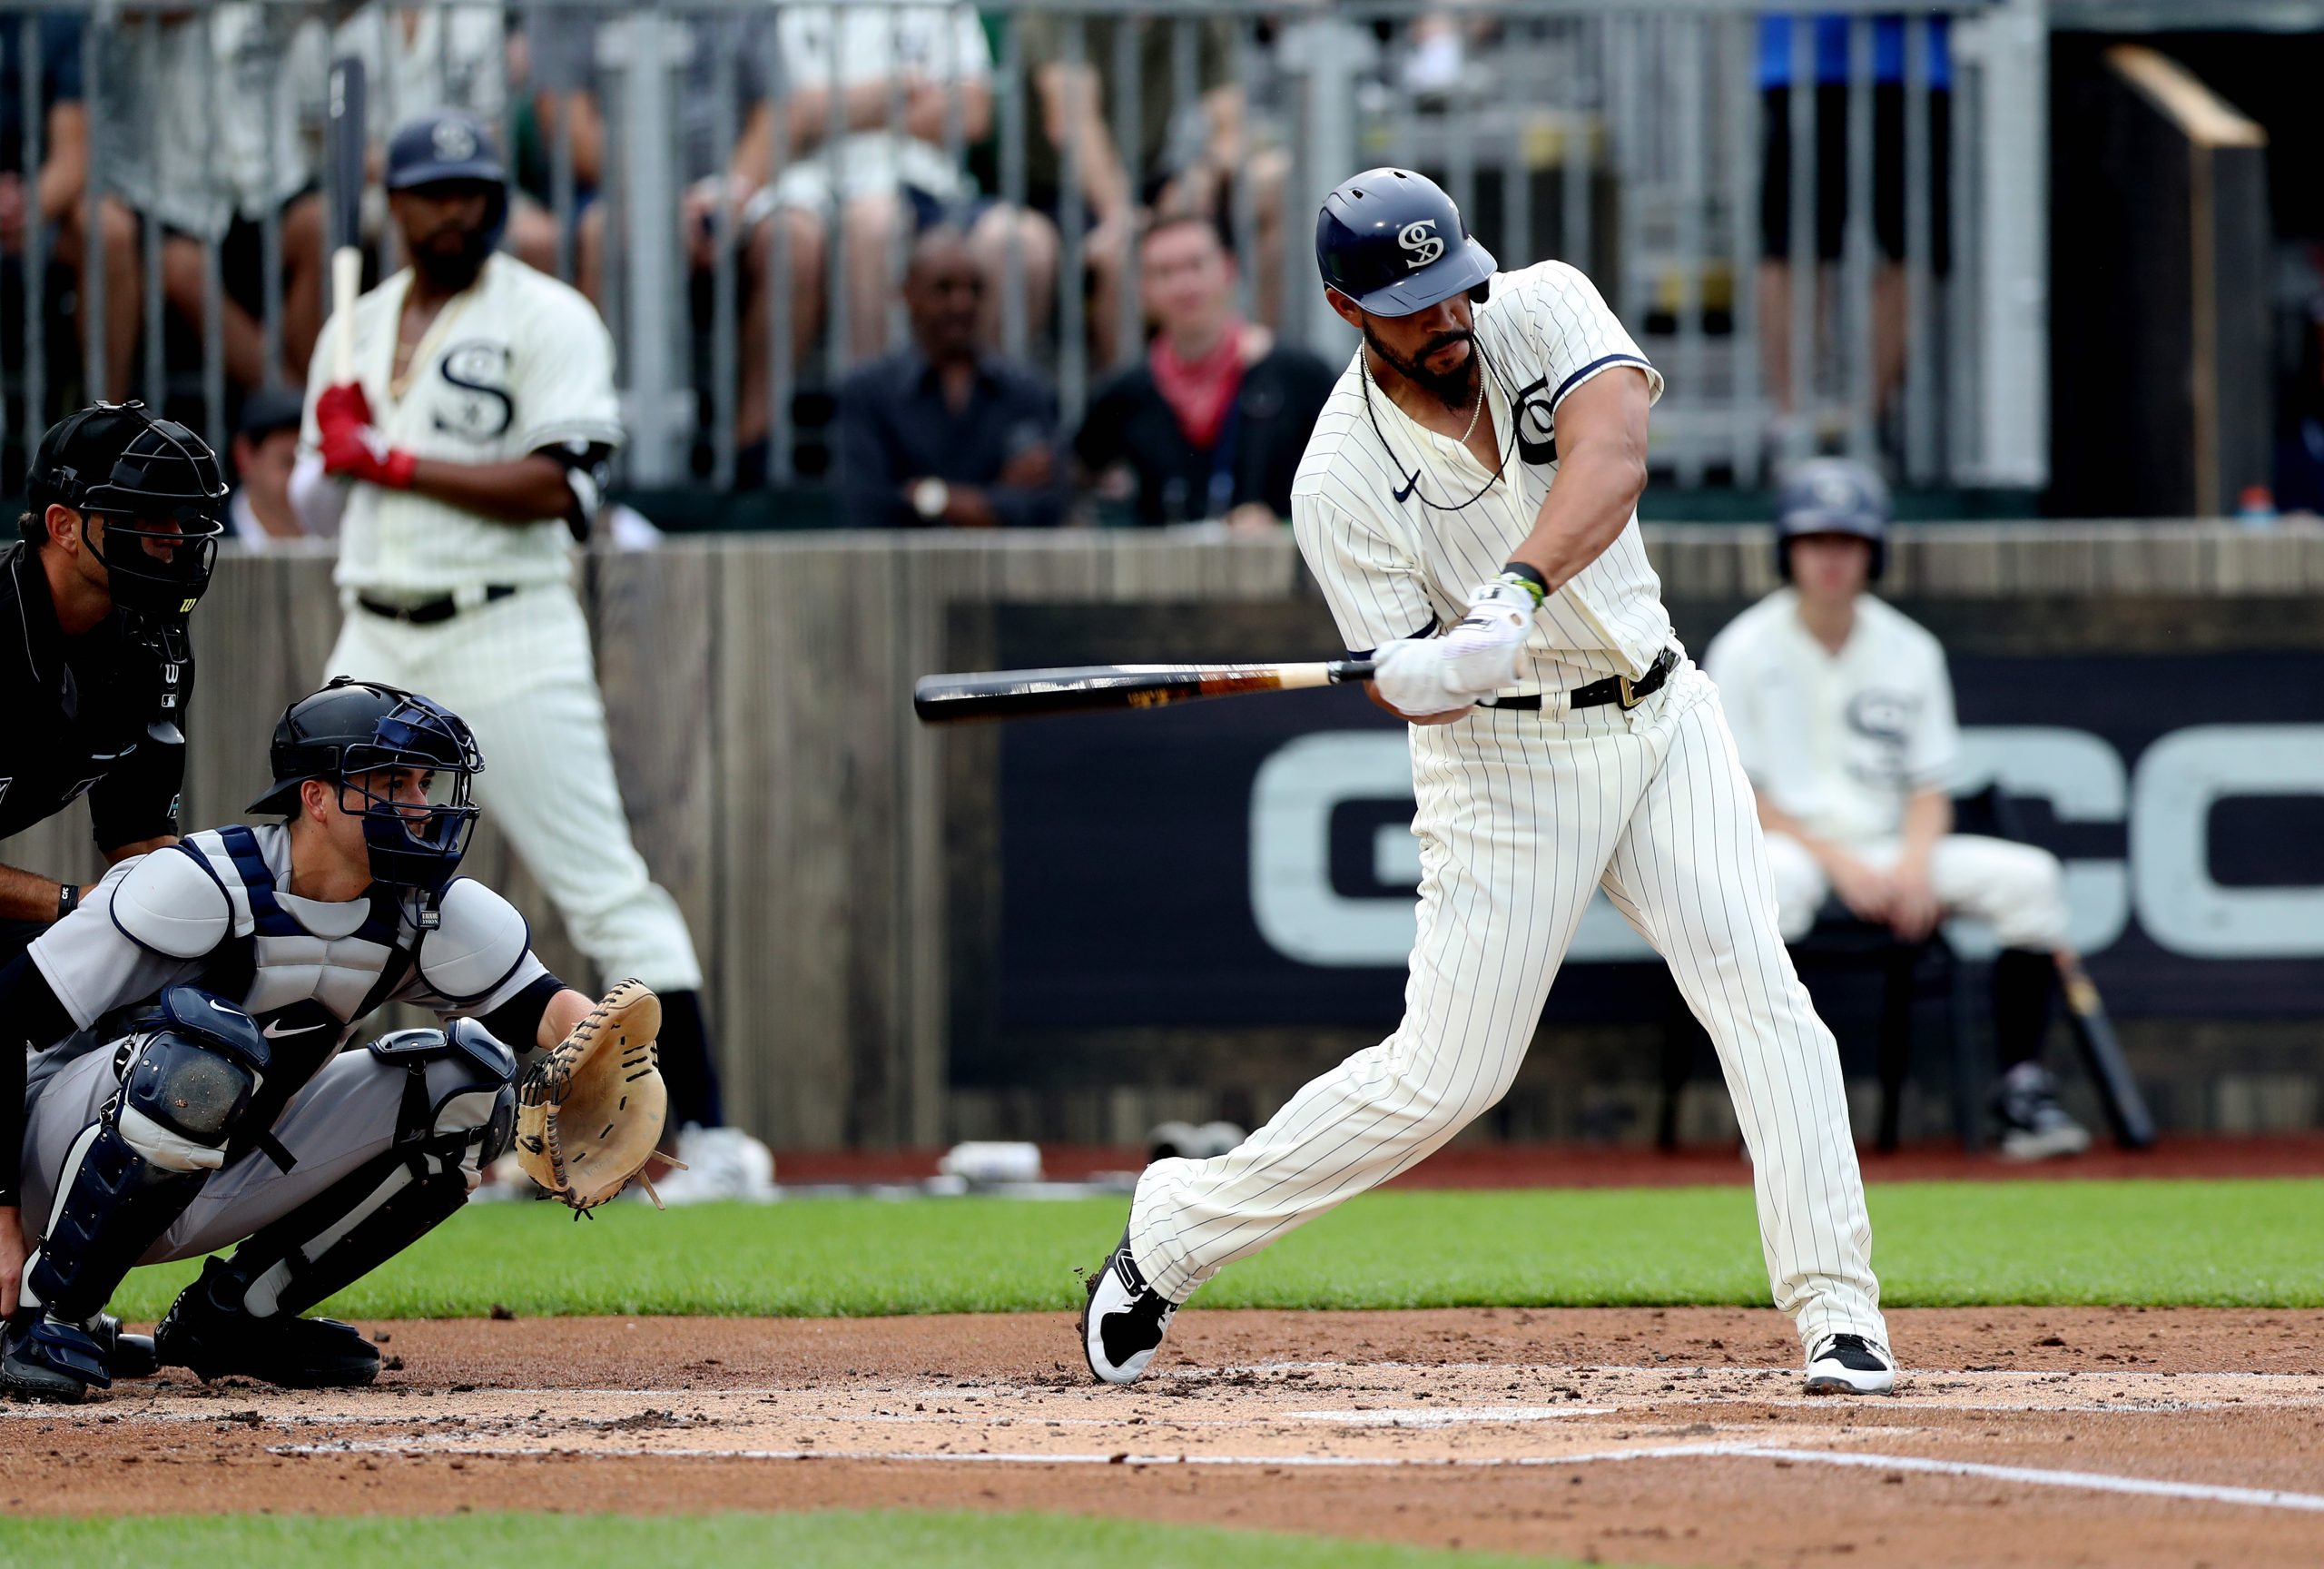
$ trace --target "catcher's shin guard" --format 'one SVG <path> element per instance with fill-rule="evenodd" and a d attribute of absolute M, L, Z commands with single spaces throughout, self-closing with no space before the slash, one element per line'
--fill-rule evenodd
<path fill-rule="evenodd" d="M 26 1296 L 55 1319 L 78 1326 L 93 1323 L 124 1275 L 184 1210 L 247 1118 L 268 1061 L 265 1041 L 245 1014 L 185 988 L 167 992 L 151 1022 L 158 1027 L 124 1042 L 121 1087 L 69 1151 L 41 1246 L 25 1275 Z M 218 1012 L 214 1021 L 195 1011 L 206 1007 Z"/>

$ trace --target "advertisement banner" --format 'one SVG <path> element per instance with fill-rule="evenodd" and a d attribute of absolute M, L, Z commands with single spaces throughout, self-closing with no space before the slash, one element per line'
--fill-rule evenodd
<path fill-rule="evenodd" d="M 1391 1024 L 1399 1013 L 1419 868 L 1403 726 L 1354 690 L 1322 690 L 1001 726 L 988 802 L 998 833 L 997 928 L 984 934 L 994 1023 L 1003 1030 Z M 2324 1014 L 2324 649 L 2228 647 L 2142 623 L 2122 639 L 2181 642 L 2187 650 L 2096 646 L 2037 622 L 2054 607 L 2020 602 L 1906 604 L 1947 641 L 1965 747 L 1958 793 L 1994 782 L 2010 796 L 2024 836 L 2063 859 L 2074 941 L 2118 1017 Z M 1237 608 L 1228 629 L 1205 607 L 1000 608 L 990 643 L 1003 666 L 1327 654 L 1330 628 L 1314 605 Z M 1650 1019 L 1663 1004 L 1652 952 L 1600 898 L 1585 920 L 1550 1002 L 1551 1019 Z M 1737 607 L 1688 607 L 1678 621 L 1698 650 Z M 1947 933 L 1966 954 L 1991 951 L 1985 933 L 1958 923 Z M 2194 615 L 2232 629 L 2233 604 L 2210 601 Z"/>

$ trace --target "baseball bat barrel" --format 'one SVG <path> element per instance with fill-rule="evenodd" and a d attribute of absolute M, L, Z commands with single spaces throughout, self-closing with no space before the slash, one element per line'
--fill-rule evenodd
<path fill-rule="evenodd" d="M 327 144 L 329 188 L 334 232 L 330 271 L 334 320 L 330 348 L 331 378 L 338 384 L 354 380 L 352 310 L 360 290 L 362 264 L 360 230 L 361 199 L 366 182 L 367 121 L 365 66 L 359 58 L 349 56 L 333 61 L 329 80 Z"/>
<path fill-rule="evenodd" d="M 1268 665 L 1194 665 L 1089 666 L 931 676 L 917 682 L 912 700 L 917 716 L 926 724 L 1016 718 L 1056 714 L 1145 708 L 1244 693 L 1311 688 L 1369 679 L 1374 667 L 1369 660 L 1343 660 Z"/>

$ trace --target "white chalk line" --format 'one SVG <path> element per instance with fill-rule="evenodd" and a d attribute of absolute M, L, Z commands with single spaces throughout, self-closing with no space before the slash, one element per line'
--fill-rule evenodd
<path fill-rule="evenodd" d="M 977 1464 L 1051 1465 L 1128 1465 L 1245 1467 L 1443 1469 L 1539 1466 L 1724 1453 L 1727 1446 L 1715 1445 L 1675 1446 L 1565 1456 L 1460 1458 L 1311 1456 L 1267 1456 L 1181 1454 L 904 1451 L 625 1446 L 566 1450 L 546 1445 L 460 1446 L 443 1441 L 346 1440 L 328 1443 L 270 1446 L 267 1452 L 281 1455 L 393 1454 L 414 1456 L 506 1457 L 569 1456 L 580 1458 L 684 1458 L 788 1461 L 827 1460 L 905 1464 Z"/>
<path fill-rule="evenodd" d="M 592 1458 L 659 1458 L 1047 1465 L 1172 1465 L 1260 1468 L 1522 1469 L 1678 1458 L 1742 1458 L 1916 1473 L 2175 1500 L 2324 1513 L 2324 1495 L 2145 1478 L 2099 1472 L 2057 1470 L 1885 1455 L 1730 1443 L 1659 1446 L 1559 1456 L 1467 1457 L 1276 1456 L 1180 1455 L 907 1452 L 632 1446 L 583 1450 L 525 1445 L 483 1446 L 349 1440 L 331 1444 L 269 1446 L 269 1453 L 290 1456 L 355 1454 L 527 1457 L 565 1454 Z"/>

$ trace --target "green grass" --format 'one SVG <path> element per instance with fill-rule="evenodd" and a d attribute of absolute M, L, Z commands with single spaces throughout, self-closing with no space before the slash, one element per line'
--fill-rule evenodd
<path fill-rule="evenodd" d="M 420 1563 L 487 1569 L 628 1563 L 666 1569 L 780 1564 L 786 1569 L 940 1564 L 954 1569 L 1180 1569 L 1192 1563 L 1224 1569 L 1543 1569 L 1553 1561 L 1259 1533 L 1042 1515 L 881 1511 L 706 1515 L 647 1517 L 500 1513 L 411 1518 L 231 1515 L 0 1521 L 0 1567 L 72 1565 L 78 1569 L 214 1569 L 220 1564 L 315 1565 L 336 1569 L 407 1569 Z"/>
<path fill-rule="evenodd" d="M 1094 1265 L 1120 1233 L 1124 1199 L 1037 1202 L 967 1200 L 811 1200 L 766 1207 L 708 1206 L 664 1213 L 621 1204 L 578 1226 L 550 1205 L 476 1206 L 333 1301 L 331 1310 L 357 1317 L 477 1316 L 499 1303 L 520 1314 L 869 1315 L 1057 1308 L 1078 1302 L 1074 1268 Z M 1457 1306 L 1764 1304 L 1767 1292 L 1749 1190 L 1738 1188 L 1385 1193 L 1365 1196 L 1227 1271 L 1196 1300 L 1207 1307 L 1406 1308 Z M 1890 1184 L 1871 1189 L 1876 1263 L 1891 1306 L 2031 1304 L 2324 1306 L 2324 1179 Z M 113 1304 L 128 1318 L 153 1318 L 195 1268 L 190 1263 L 135 1270 Z"/>

